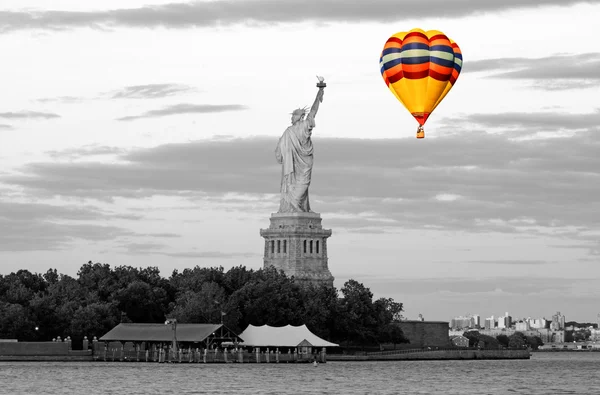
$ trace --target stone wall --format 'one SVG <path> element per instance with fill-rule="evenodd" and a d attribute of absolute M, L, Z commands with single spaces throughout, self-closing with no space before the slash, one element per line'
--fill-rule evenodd
<path fill-rule="evenodd" d="M 65 356 L 69 355 L 69 342 L 0 342 L 0 356 Z"/>
<path fill-rule="evenodd" d="M 410 340 L 410 347 L 449 347 L 451 343 L 449 337 L 449 323 L 441 321 L 403 321 L 398 324 L 406 337 Z M 405 347 L 409 345 L 402 345 Z"/>
<path fill-rule="evenodd" d="M 390 353 L 372 353 L 361 355 L 352 355 L 328 354 L 326 358 L 330 361 L 386 361 L 409 360 L 488 360 L 521 359 L 530 359 L 530 352 L 527 350 L 489 350 L 456 349 L 452 350 L 441 350 L 404 352 Z"/>

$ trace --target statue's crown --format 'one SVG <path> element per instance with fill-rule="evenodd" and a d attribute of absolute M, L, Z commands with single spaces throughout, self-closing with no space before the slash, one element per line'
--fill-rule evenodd
<path fill-rule="evenodd" d="M 292 115 L 299 116 L 301 115 L 305 115 L 307 111 L 307 108 L 305 107 L 303 108 L 299 108 L 295 109 L 292 113 Z"/>

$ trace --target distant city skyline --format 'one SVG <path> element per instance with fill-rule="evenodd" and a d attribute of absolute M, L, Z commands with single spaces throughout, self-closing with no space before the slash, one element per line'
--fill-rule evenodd
<path fill-rule="evenodd" d="M 450 323 L 450 327 L 476 327 L 478 326 L 482 328 L 487 326 L 486 321 L 492 319 L 494 320 L 498 328 L 508 327 L 510 325 L 514 325 L 515 323 L 527 321 L 532 324 L 532 328 L 539 328 L 544 327 L 544 322 L 550 323 L 555 321 L 559 323 L 560 329 L 563 329 L 567 322 L 576 322 L 579 324 L 596 324 L 600 329 L 600 313 L 597 313 L 593 320 L 584 320 L 582 321 L 570 319 L 562 312 L 556 311 L 549 316 L 531 316 L 531 315 L 519 317 L 512 316 L 508 311 L 500 315 L 491 314 L 482 316 L 482 315 L 475 313 L 468 313 L 461 315 L 456 315 L 451 318 Z M 506 322 L 501 322 L 500 318 L 510 318 L 510 323 L 506 326 Z"/>
<path fill-rule="evenodd" d="M 51 268 L 72 276 L 89 260 L 116 266 L 158 267 L 163 277 L 193 266 L 261 269 L 264 244 L 259 232 L 278 208 L 281 170 L 273 152 L 295 109 L 310 105 L 316 94 L 316 75 L 324 76 L 327 86 L 312 135 L 314 155 L 310 203 L 332 234 L 327 243 L 330 270 L 338 290 L 351 277 L 369 287 L 376 297 L 389 297 L 404 304 L 407 319 L 446 320 L 475 306 L 485 306 L 486 313 L 510 311 L 513 316 L 543 316 L 559 310 L 575 321 L 594 321 L 600 296 L 600 105 L 600 52 L 586 39 L 597 35 L 599 0 L 446 1 L 429 0 L 342 2 L 336 0 L 236 1 L 118 0 L 3 0 L 0 6 L 0 46 L 3 50 L 0 103 L 0 275 L 23 269 L 42 274 Z M 380 74 L 379 57 L 385 41 L 395 33 L 416 28 L 441 30 L 460 45 L 464 61 L 458 81 L 425 124 L 425 139 L 415 139 L 417 122 L 388 90 Z"/>

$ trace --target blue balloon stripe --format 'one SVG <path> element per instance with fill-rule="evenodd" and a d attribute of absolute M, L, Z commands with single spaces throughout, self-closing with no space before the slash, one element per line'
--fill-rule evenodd
<path fill-rule="evenodd" d="M 387 48 L 383 50 L 382 53 L 383 56 L 393 53 L 401 53 L 402 51 L 402 49 L 400 48 Z"/>
<path fill-rule="evenodd" d="M 429 50 L 430 48 L 428 44 L 420 43 L 406 43 L 401 46 L 402 51 L 409 50 L 420 49 Z"/>
<path fill-rule="evenodd" d="M 394 59 L 384 63 L 383 67 L 386 71 L 387 70 L 400 64 L 413 65 L 426 64 L 430 62 L 430 58 L 428 57 L 420 57 L 422 58 L 404 59 Z M 453 67 L 453 65 L 452 65 L 448 67 Z"/>
<path fill-rule="evenodd" d="M 427 63 L 431 60 L 431 56 L 415 56 L 413 57 L 405 57 L 401 58 L 401 63 L 404 64 L 408 64 L 412 65 L 419 64 Z"/>
<path fill-rule="evenodd" d="M 439 51 L 451 53 L 454 53 L 454 51 L 452 47 L 451 46 L 443 45 L 433 45 L 435 46 L 431 46 L 430 49 L 432 51 Z"/>
<path fill-rule="evenodd" d="M 456 63 L 452 60 L 450 60 L 439 58 L 432 56 L 431 58 L 430 56 L 430 61 L 435 64 L 446 67 L 453 68 L 454 68 L 455 64 Z"/>

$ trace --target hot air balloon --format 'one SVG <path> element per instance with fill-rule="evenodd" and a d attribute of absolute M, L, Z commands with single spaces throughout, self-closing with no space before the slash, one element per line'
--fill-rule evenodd
<path fill-rule="evenodd" d="M 460 73 L 462 66 L 462 53 L 457 44 L 440 31 L 436 30 L 424 31 L 418 27 L 407 32 L 400 32 L 393 35 L 386 41 L 380 57 L 380 70 L 385 83 L 396 98 L 400 101 L 419 123 L 417 131 L 417 138 L 424 138 L 424 125 L 431 114 L 452 88 Z"/>

